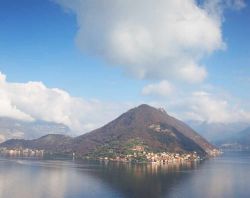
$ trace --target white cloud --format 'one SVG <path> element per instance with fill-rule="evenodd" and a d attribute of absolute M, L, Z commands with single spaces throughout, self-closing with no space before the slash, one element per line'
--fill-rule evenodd
<path fill-rule="evenodd" d="M 104 0 L 54 0 L 65 8 L 73 11 L 76 15 L 79 27 L 76 40 L 79 47 L 86 53 L 100 57 L 114 65 L 118 65 L 124 68 L 126 72 L 139 78 L 156 79 L 175 79 L 184 80 L 190 82 L 201 82 L 206 76 L 206 68 L 200 65 L 200 61 L 204 56 L 224 47 L 222 36 L 221 23 L 221 17 L 214 17 L 219 13 L 208 12 L 218 4 L 202 7 L 194 0 L 160 0 L 156 2 L 153 0 Z"/>
<path fill-rule="evenodd" d="M 6 76 L 0 73 L 0 116 L 8 117 L 28 121 L 41 120 L 65 124 L 72 129 L 83 133 L 100 126 L 113 119 L 129 107 L 129 105 L 115 103 L 106 103 L 95 100 L 87 100 L 70 96 L 68 92 L 55 88 L 47 88 L 43 83 L 39 82 L 17 83 L 13 83 L 6 81 Z"/>
<path fill-rule="evenodd" d="M 215 94 L 202 91 L 194 92 L 189 96 L 182 97 L 181 100 L 176 100 L 172 107 L 175 110 L 179 109 L 178 115 L 181 119 L 186 120 L 194 120 L 205 121 L 211 123 L 225 123 L 246 122 L 250 122 L 250 111 L 244 110 L 240 104 L 234 104 L 232 98 L 225 98 L 221 96 Z"/>
<path fill-rule="evenodd" d="M 42 82 L 14 83 L 8 82 L 5 75 L 0 73 L 0 116 L 4 116 L 27 121 L 41 120 L 65 124 L 80 134 L 91 130 L 101 126 L 112 120 L 125 111 L 134 106 L 133 104 L 129 104 L 107 103 L 95 100 L 87 100 L 70 96 L 68 92 L 55 88 L 47 88 Z M 198 92 L 194 92 L 190 95 L 186 94 L 182 95 L 178 94 L 174 96 L 170 93 L 175 89 L 166 81 L 162 81 L 161 83 L 149 85 L 143 89 L 143 93 L 157 95 L 169 97 L 166 110 L 170 112 L 170 115 L 174 115 L 183 120 L 197 120 L 211 122 L 220 122 L 224 123 L 237 122 L 250 122 L 250 111 L 242 108 L 240 104 L 233 104 L 230 98 L 226 99 L 215 94 L 202 91 Z M 151 102 L 150 104 L 158 107 L 163 105 L 158 102 Z M 12 133 L 12 137 L 25 136 L 25 134 Z M 0 134 L 0 141 L 6 138 L 4 134 Z"/>
<path fill-rule="evenodd" d="M 142 94 L 145 95 L 150 95 L 163 96 L 167 96 L 171 94 L 173 92 L 174 88 L 168 81 L 165 80 L 155 84 L 150 84 L 144 87 L 142 91 Z"/>
<path fill-rule="evenodd" d="M 204 6 L 206 10 L 207 10 L 210 15 L 216 16 L 220 18 L 224 17 L 223 16 L 223 13 L 224 9 L 229 8 L 237 10 L 239 10 L 245 7 L 246 7 L 246 1 L 244 0 L 205 0 Z"/>
<path fill-rule="evenodd" d="M 194 92 L 191 97 L 191 98 L 188 99 L 189 107 L 189 112 L 187 112 L 187 116 L 189 114 L 192 118 L 192 116 L 197 118 L 198 119 L 203 120 L 209 122 L 226 122 L 230 121 L 231 117 L 229 110 L 228 102 L 226 100 L 218 99 L 215 98 L 210 94 L 206 92 Z"/>

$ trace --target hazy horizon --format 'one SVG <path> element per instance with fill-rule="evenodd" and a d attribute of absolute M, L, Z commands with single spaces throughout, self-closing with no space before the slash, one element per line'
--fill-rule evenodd
<path fill-rule="evenodd" d="M 151 0 L 145 1 L 116 1 L 112 0 L 102 1 L 78 0 L 74 1 L 66 0 L 11 1 L 3 0 L 0 4 L 0 75 L 0 117 L 7 117 L 24 121 L 42 120 L 47 122 L 62 123 L 78 134 L 88 132 L 105 124 L 131 108 L 143 103 L 165 108 L 169 114 L 184 121 L 198 121 L 208 123 L 218 123 L 230 125 L 236 123 L 250 123 L 250 108 L 248 102 L 250 94 L 247 90 L 250 82 L 249 35 L 250 30 L 249 23 L 250 12 L 248 3 L 243 0 L 204 0 L 200 1 L 188 0 L 172 0 L 155 2 Z"/>
<path fill-rule="evenodd" d="M 250 94 L 248 90 L 250 86 L 250 2 L 245 0 L 12 0 L 0 0 L 0 198 L 100 198 L 185 198 L 250 198 Z"/>

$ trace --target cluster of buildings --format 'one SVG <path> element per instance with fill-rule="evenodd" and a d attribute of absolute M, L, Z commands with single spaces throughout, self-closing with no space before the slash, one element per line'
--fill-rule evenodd
<path fill-rule="evenodd" d="M 118 156 L 110 158 L 111 157 L 101 157 L 98 159 L 103 160 L 116 161 L 123 162 L 127 162 L 146 163 L 167 164 L 174 163 L 181 163 L 187 161 L 197 161 L 201 160 L 201 157 L 195 152 L 182 154 L 176 153 L 169 153 L 167 152 L 157 153 L 142 151 L 144 152 L 134 152 L 133 154 L 123 155 Z"/>
<path fill-rule="evenodd" d="M 214 150 L 209 150 L 205 151 L 210 155 L 208 156 L 214 157 L 218 156 L 222 154 L 222 151 L 217 149 L 212 149 Z"/>
<path fill-rule="evenodd" d="M 148 153 L 147 152 L 146 157 L 149 162 L 156 163 L 175 163 L 187 161 L 197 161 L 201 159 L 200 156 L 198 156 L 196 152 L 183 154 L 175 153 L 168 153 L 164 152 L 162 153 L 156 153 L 158 154 L 152 153 Z"/>
<path fill-rule="evenodd" d="M 21 149 L 14 149 L 0 148 L 0 154 L 5 156 L 22 157 L 43 157 L 44 153 L 44 150 L 32 149 L 27 149 L 29 148 L 24 149 L 20 148 Z"/>
<path fill-rule="evenodd" d="M 114 154 L 112 150 L 113 156 L 108 155 L 106 156 L 100 156 L 99 158 L 100 160 L 111 161 L 126 162 L 145 163 L 166 164 L 171 164 L 187 162 L 199 161 L 205 158 L 205 156 L 203 157 L 199 156 L 196 151 L 192 152 L 181 153 L 173 152 L 160 152 L 156 153 L 152 152 L 148 152 L 143 145 L 134 145 L 133 147 L 129 149 L 129 154 L 120 154 L 116 153 Z M 215 149 L 206 151 L 209 156 L 217 156 L 221 154 L 220 150 Z M 157 128 L 159 126 L 151 126 L 157 129 L 155 130 L 161 130 Z"/>

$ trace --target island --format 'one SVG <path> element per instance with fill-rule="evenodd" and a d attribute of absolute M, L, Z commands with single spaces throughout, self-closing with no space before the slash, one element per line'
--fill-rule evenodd
<path fill-rule="evenodd" d="M 219 155 L 220 151 L 192 129 L 187 125 L 181 121 L 173 117 L 169 116 L 165 110 L 156 108 L 143 104 L 126 112 L 114 120 L 102 127 L 91 132 L 75 137 L 56 134 L 50 134 L 37 139 L 32 140 L 12 139 L 0 144 L 0 152 L 2 155 L 17 156 L 36 156 L 40 157 L 47 156 L 55 157 L 57 156 L 80 159 L 103 160 L 136 163 L 157 163 L 161 164 L 176 163 L 188 161 L 196 161 Z"/>

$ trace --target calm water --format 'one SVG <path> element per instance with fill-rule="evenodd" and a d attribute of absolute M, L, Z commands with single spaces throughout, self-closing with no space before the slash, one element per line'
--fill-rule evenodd
<path fill-rule="evenodd" d="M 250 197 L 250 153 L 238 152 L 226 153 L 220 157 L 215 159 L 207 160 L 199 164 L 190 164 L 170 166 L 136 165 L 109 163 L 92 163 L 73 161 L 50 161 L 7 159 L 0 158 L 0 198 L 71 198 L 128 197 L 156 197 L 198 197 L 209 198 L 224 197 L 228 198 L 233 197 Z"/>

